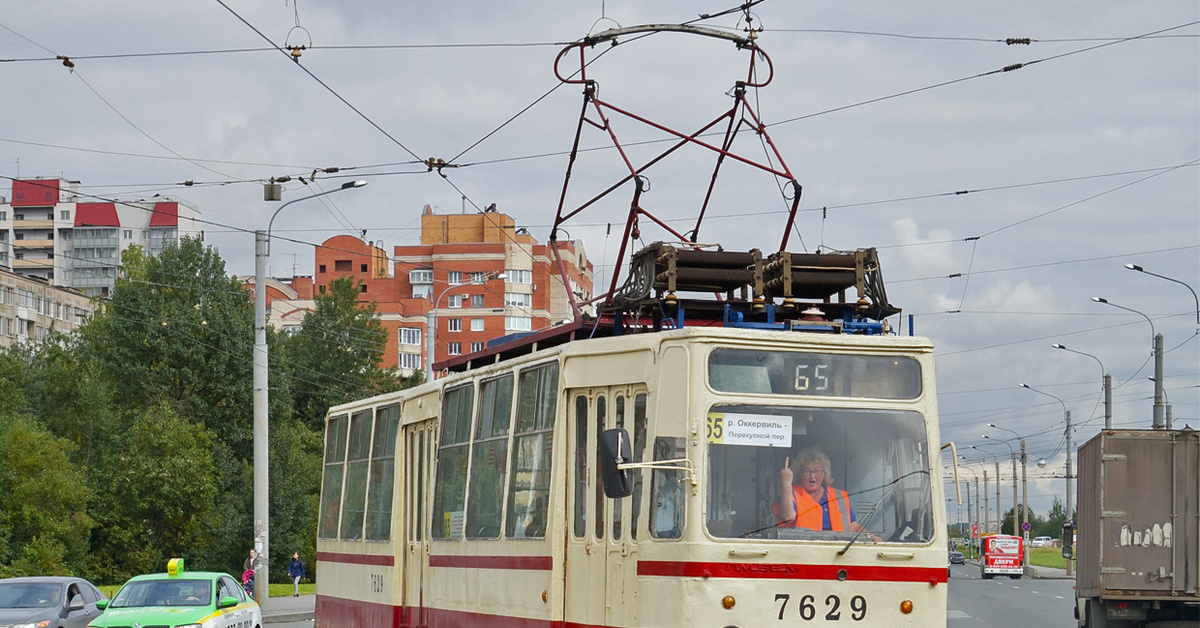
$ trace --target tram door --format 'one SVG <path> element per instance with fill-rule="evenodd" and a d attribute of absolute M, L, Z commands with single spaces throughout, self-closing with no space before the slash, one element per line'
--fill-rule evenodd
<path fill-rule="evenodd" d="M 400 585 L 403 625 L 427 625 L 423 600 L 423 584 L 428 581 L 428 531 L 426 526 L 432 470 L 434 439 L 436 419 L 403 426 L 404 471 L 403 478 L 403 532 L 404 538 L 401 573 L 403 581 Z"/>
<path fill-rule="evenodd" d="M 566 544 L 564 617 L 566 624 L 611 625 L 630 625 L 636 621 L 636 537 L 633 533 L 634 507 L 630 498 L 615 500 L 605 497 L 597 457 L 601 433 L 606 429 L 619 426 L 629 429 L 634 411 L 634 398 L 627 387 L 573 389 L 569 394 L 570 449 L 568 482 L 570 486 Z M 639 397 L 643 416 L 645 395 L 641 393 Z"/>

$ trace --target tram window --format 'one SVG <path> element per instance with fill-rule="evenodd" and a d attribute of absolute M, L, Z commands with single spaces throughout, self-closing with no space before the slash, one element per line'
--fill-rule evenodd
<path fill-rule="evenodd" d="M 606 497 L 603 490 L 602 470 L 599 463 L 601 442 L 601 435 L 606 428 L 607 406 L 605 396 L 598 396 L 596 401 L 595 432 L 596 457 L 595 462 L 595 477 L 594 481 L 595 489 L 595 539 L 604 539 L 605 533 L 605 518 L 604 514 Z"/>
<path fill-rule="evenodd" d="M 650 533 L 653 538 L 670 539 L 681 537 L 684 525 L 685 505 L 685 486 L 686 476 L 682 470 L 668 469 L 655 469 L 652 476 Z M 656 437 L 653 448 L 654 460 L 671 460 L 685 457 L 685 439 L 681 437 Z"/>
<path fill-rule="evenodd" d="M 726 392 L 809 396 L 896 399 L 913 399 L 921 394 L 921 367 L 915 359 L 902 356 L 828 354 L 717 348 L 709 354 L 709 385 L 715 390 Z"/>
<path fill-rule="evenodd" d="M 362 540 L 372 427 L 372 412 L 367 410 L 351 414 L 349 438 L 347 445 L 346 475 L 339 537 L 343 540 Z"/>
<path fill-rule="evenodd" d="M 543 538 L 545 534 L 552 465 L 552 432 L 557 396 L 558 364 L 552 364 L 523 371 L 519 377 L 517 415 L 512 455 L 510 489 L 508 497 L 505 535 L 510 538 Z"/>
<path fill-rule="evenodd" d="M 395 472 L 395 447 L 400 416 L 400 405 L 391 405 L 378 410 L 376 414 L 367 493 L 366 529 L 365 536 L 367 540 L 386 541 L 390 539 Z"/>
<path fill-rule="evenodd" d="M 347 415 L 342 415 L 328 419 L 325 443 L 325 453 L 320 511 L 319 537 L 325 539 L 337 538 L 339 517 L 341 508 L 341 499 L 346 443 Z"/>
<path fill-rule="evenodd" d="M 472 447 L 471 476 L 467 510 L 466 533 L 469 538 L 499 538 L 500 531 L 507 462 L 508 433 L 511 423 L 513 376 L 509 374 L 502 377 L 481 382 L 479 412 L 474 443 Z"/>
<path fill-rule="evenodd" d="M 865 529 L 859 540 L 923 543 L 932 538 L 932 497 L 929 472 L 930 464 L 923 417 L 912 411 L 730 405 L 713 407 L 708 414 L 708 470 L 705 492 L 708 533 L 714 537 L 801 540 L 848 540 L 860 526 Z M 782 505 L 786 495 L 794 506 L 794 516 Z M 792 477 L 790 486 L 784 487 L 785 465 Z"/>
<path fill-rule="evenodd" d="M 431 527 L 431 537 L 437 539 L 462 539 L 465 494 L 468 460 L 470 429 L 474 390 L 471 384 L 452 389 L 448 389 L 444 394 L 440 440 L 438 444 L 437 471 L 435 482 Z"/>
<path fill-rule="evenodd" d="M 586 396 L 580 395 L 575 398 L 575 437 L 574 460 L 574 507 L 572 531 L 575 538 L 583 538 L 586 532 L 587 447 L 588 421 L 588 404 Z"/>
<path fill-rule="evenodd" d="M 633 462 L 638 463 L 643 461 L 646 442 L 647 421 L 646 410 L 646 394 L 642 393 L 635 396 L 634 401 L 634 424 L 632 458 Z M 635 541 L 638 537 L 638 528 L 641 505 L 643 478 L 643 470 L 637 469 L 632 471 L 634 484 L 631 505 L 632 515 L 631 536 Z"/>

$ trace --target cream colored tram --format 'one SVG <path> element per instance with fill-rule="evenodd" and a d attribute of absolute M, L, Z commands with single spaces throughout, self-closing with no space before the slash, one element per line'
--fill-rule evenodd
<path fill-rule="evenodd" d="M 932 346 L 923 338 L 696 327 L 573 342 L 458 373 L 409 390 L 334 407 L 328 414 L 318 537 L 317 628 L 488 626 L 554 627 L 945 626 L 947 605 L 946 534 L 943 483 L 930 481 L 940 467 Z M 855 523 L 807 527 L 779 520 L 783 463 L 815 448 L 826 455 L 831 483 L 842 494 Z M 629 451 L 623 465 L 630 496 L 606 498 L 601 475 L 603 432 L 619 428 Z"/>

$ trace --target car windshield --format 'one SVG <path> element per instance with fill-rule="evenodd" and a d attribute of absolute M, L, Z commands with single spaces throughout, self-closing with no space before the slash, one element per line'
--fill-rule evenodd
<path fill-rule="evenodd" d="M 927 543 L 933 536 L 929 454 L 922 415 L 912 411 L 806 407 L 798 406 L 715 405 L 708 414 L 707 530 L 712 537 L 826 541 L 847 541 L 862 529 L 861 541 Z"/>
<path fill-rule="evenodd" d="M 195 579 L 173 579 L 167 580 L 150 580 L 131 582 L 123 586 L 112 601 L 111 608 L 158 606 L 184 607 L 191 606 L 206 606 L 211 604 L 213 588 L 211 581 Z"/>
<path fill-rule="evenodd" d="M 59 603 L 62 587 L 55 583 L 6 583 L 0 582 L 0 608 L 49 608 L 56 607 Z"/>

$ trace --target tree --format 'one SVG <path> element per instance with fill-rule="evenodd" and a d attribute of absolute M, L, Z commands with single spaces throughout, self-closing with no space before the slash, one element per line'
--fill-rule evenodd
<path fill-rule="evenodd" d="M 122 422 L 125 426 L 120 432 L 104 434 L 104 455 L 92 479 L 96 485 L 92 511 L 97 519 L 93 539 L 94 572 L 101 580 L 119 581 L 129 575 L 161 570 L 167 559 L 178 556 L 191 559 L 215 541 L 205 525 L 218 497 L 217 474 L 213 460 L 213 435 L 205 426 L 191 422 L 182 417 L 167 403 L 129 412 Z"/>
<path fill-rule="evenodd" d="M 0 412 L 0 576 L 66 574 L 83 570 L 88 551 L 88 537 L 93 524 L 87 513 L 89 493 L 83 474 L 72 465 L 67 454 L 72 448 L 71 443 L 53 436 L 28 416 Z"/>
<path fill-rule="evenodd" d="M 324 416 L 329 407 L 351 400 L 401 389 L 406 383 L 380 368 L 387 335 L 377 318 L 374 303 L 362 304 L 358 303 L 359 283 L 347 276 L 334 279 L 326 293 L 317 297 L 315 310 L 304 317 L 301 330 L 287 341 L 285 353 L 293 388 L 297 415 L 312 429 L 323 431 Z"/>

